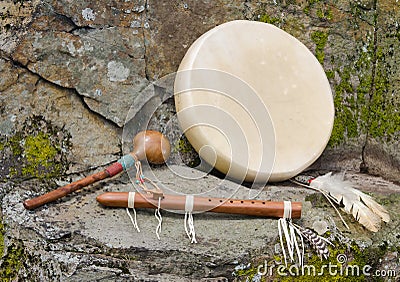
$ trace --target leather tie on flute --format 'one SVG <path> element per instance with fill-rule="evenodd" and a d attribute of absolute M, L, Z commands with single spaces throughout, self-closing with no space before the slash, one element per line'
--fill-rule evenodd
<path fill-rule="evenodd" d="M 134 151 L 131 153 L 124 156 L 103 171 L 90 175 L 84 178 L 66 185 L 50 192 L 35 198 L 24 201 L 23 206 L 29 210 L 34 209 L 47 203 L 49 203 L 61 198 L 75 191 L 104 179 L 114 176 L 125 170 L 126 170 L 135 165 L 136 160 L 142 160 L 147 159 L 149 163 L 158 164 L 164 163 L 169 156 L 170 152 L 170 144 L 167 138 L 159 132 L 149 130 L 140 132 L 135 136 L 133 141 L 134 147 Z"/>
<path fill-rule="evenodd" d="M 284 215 L 284 202 L 278 202 L 259 200 L 224 199 L 223 198 L 201 197 L 195 196 L 194 199 L 193 211 L 207 211 L 221 213 L 238 214 L 256 216 L 271 217 L 282 218 Z M 128 200 L 129 192 L 107 192 L 97 197 L 97 201 L 104 206 L 113 207 L 128 207 Z M 164 196 L 160 202 L 161 208 L 167 210 L 185 210 L 185 196 L 164 194 Z M 134 200 L 135 208 L 149 208 L 156 209 L 158 206 L 158 200 L 143 195 L 139 193 L 135 193 L 135 198 Z M 292 218 L 300 218 L 302 206 L 301 202 L 292 202 Z"/>

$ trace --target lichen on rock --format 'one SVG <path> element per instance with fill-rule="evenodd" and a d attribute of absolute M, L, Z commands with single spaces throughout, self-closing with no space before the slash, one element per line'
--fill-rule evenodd
<path fill-rule="evenodd" d="M 1 159 L 3 164 L 0 170 L 3 179 L 11 179 L 18 180 L 28 179 L 32 177 L 40 179 L 52 179 L 61 177 L 68 169 L 68 163 L 67 156 L 72 144 L 70 142 L 71 137 L 68 132 L 52 125 L 51 122 L 47 121 L 41 116 L 34 116 L 29 119 L 24 121 L 22 126 L 22 130 L 9 137 L 1 136 L 2 142 L 2 146 L 0 152 Z"/>
<path fill-rule="evenodd" d="M 125 81 L 129 76 L 130 71 L 129 68 L 125 68 L 122 62 L 110 61 L 107 65 L 108 70 L 107 71 L 107 75 L 110 81 L 114 81 L 112 82 L 119 81 Z"/>

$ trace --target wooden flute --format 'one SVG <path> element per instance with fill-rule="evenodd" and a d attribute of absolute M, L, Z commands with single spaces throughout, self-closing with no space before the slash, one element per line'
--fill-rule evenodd
<path fill-rule="evenodd" d="M 282 218 L 284 215 L 284 202 L 257 200 L 252 200 L 230 199 L 207 197 L 201 197 L 195 196 L 193 203 L 193 212 L 203 212 L 207 211 L 219 213 L 240 214 L 254 216 Z M 96 198 L 99 203 L 105 206 L 112 207 L 128 207 L 128 202 L 129 192 L 108 192 L 100 195 Z M 179 195 L 171 195 L 165 194 L 160 202 L 160 208 L 167 210 L 175 210 L 184 211 L 185 207 L 186 197 Z M 134 208 L 147 208 L 158 209 L 158 200 L 148 196 L 148 197 L 139 193 L 135 193 L 134 204 Z M 291 202 L 291 218 L 300 218 L 301 216 L 302 202 Z"/>

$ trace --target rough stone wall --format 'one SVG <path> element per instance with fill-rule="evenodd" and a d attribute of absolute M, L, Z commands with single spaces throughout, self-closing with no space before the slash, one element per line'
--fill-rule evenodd
<path fill-rule="evenodd" d="M 400 66 L 400 3 L 394 0 L 327 1 L 274 0 L 252 1 L 223 0 L 211 1 L 141 1 L 89 1 L 49 0 L 17 1 L 5 0 L 0 3 L 0 136 L 2 220 L 1 230 L 3 245 L 2 274 L 14 268 L 6 277 L 37 280 L 90 280 L 99 278 L 128 280 L 133 277 L 140 279 L 172 281 L 219 277 L 228 277 L 238 263 L 256 257 L 270 256 L 276 236 L 266 228 L 277 223 L 270 219 L 264 225 L 259 221 L 244 222 L 236 218 L 217 218 L 221 228 L 230 234 L 230 223 L 235 221 L 237 236 L 228 237 L 229 244 L 241 239 L 236 252 L 224 253 L 230 247 L 218 241 L 218 229 L 207 230 L 208 217 L 203 218 L 205 238 L 202 247 L 188 248 L 179 237 L 161 244 L 152 238 L 149 242 L 143 237 L 125 244 L 118 244 L 117 225 L 113 226 L 109 218 L 125 221 L 121 212 L 101 209 L 94 201 L 95 193 L 81 192 L 77 200 L 69 198 L 57 207 L 45 207 L 37 213 L 24 211 L 21 201 L 99 169 L 118 158 L 122 153 L 122 129 L 130 107 L 136 105 L 138 113 L 144 103 L 152 98 L 146 95 L 147 84 L 175 71 L 190 44 L 206 31 L 226 21 L 238 19 L 258 20 L 276 25 L 298 38 L 313 52 L 324 68 L 333 90 L 336 112 L 334 129 L 328 148 L 311 169 L 358 172 L 383 177 L 356 181 L 371 192 L 383 193 L 382 199 L 392 205 L 398 205 L 398 186 L 388 181 L 400 182 Z M 348 236 L 355 238 L 361 237 L 371 245 L 398 242 L 398 221 L 394 220 L 385 237 L 366 234 L 357 226 Z M 128 189 L 126 179 L 97 187 L 95 191 Z M 286 197 L 304 200 L 304 192 L 286 192 L 282 195 L 274 191 L 265 196 L 279 199 Z M 181 139 L 175 147 L 173 158 L 190 150 Z M 157 115 L 160 127 L 164 116 L 174 111 L 170 102 Z M 110 241 L 96 231 L 104 220 L 108 224 Z M 88 215 L 93 212 L 105 215 L 93 223 Z M 129 229 L 122 229 L 122 239 L 130 241 Z M 322 210 L 309 210 L 310 221 Z M 171 225 L 180 225 L 177 215 L 170 220 Z M 152 222 L 152 214 L 146 214 L 144 222 Z M 180 265 L 179 271 L 173 268 L 174 262 Z M 171 228 L 170 234 L 182 232 Z M 261 236 L 254 228 L 265 233 Z"/>
<path fill-rule="evenodd" d="M 104 119 L 116 130 L 123 126 L 127 113 L 135 98 L 149 83 L 177 70 L 180 61 L 190 44 L 203 33 L 217 25 L 230 20 L 239 19 L 258 20 L 274 24 L 298 38 L 314 53 L 324 68 L 331 83 L 335 99 L 336 117 L 330 145 L 321 159 L 314 167 L 321 169 L 348 170 L 361 171 L 384 176 L 390 180 L 399 181 L 400 167 L 399 145 L 400 119 L 398 111 L 399 105 L 399 4 L 395 1 L 370 1 L 168 1 L 126 1 L 122 2 L 82 1 L 75 3 L 67 1 L 3 1 L 1 5 L 2 23 L 1 48 L 2 56 L 3 90 L 2 133 L 10 133 L 17 128 L 15 116 L 20 121 L 33 114 L 47 114 L 42 109 L 24 106 L 24 111 L 12 104 L 6 94 L 13 93 L 13 87 L 24 87 L 31 94 L 49 88 L 71 93 L 71 99 L 79 99 L 86 112 L 100 119 Z M 28 89 L 29 85 L 16 77 L 18 72 L 37 80 L 40 86 Z M 75 127 L 59 118 L 55 121 L 63 126 Z M 113 153 L 117 151 L 114 144 L 108 151 Z M 22 105 L 24 101 L 14 99 L 14 103 Z M 98 164 L 90 159 L 85 159 L 89 163 Z M 64 109 L 59 105 L 53 105 L 58 109 Z M 80 149 L 75 148 L 74 157 Z"/>

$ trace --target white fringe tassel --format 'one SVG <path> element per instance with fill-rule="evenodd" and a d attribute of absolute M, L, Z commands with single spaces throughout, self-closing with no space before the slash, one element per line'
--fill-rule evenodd
<path fill-rule="evenodd" d="M 160 212 L 161 198 L 160 196 L 158 199 L 158 206 L 156 210 L 155 211 L 155 216 L 158 221 L 158 224 L 156 228 L 156 234 L 159 241 L 160 239 L 160 234 L 162 226 L 162 217 Z"/>
<path fill-rule="evenodd" d="M 194 196 L 192 195 L 188 195 L 186 196 L 185 207 L 185 213 L 184 224 L 185 230 L 187 235 L 191 241 L 191 243 L 197 243 L 194 225 L 193 214 L 192 215 L 193 210 L 194 200 Z"/>
<path fill-rule="evenodd" d="M 290 201 L 284 201 L 284 213 L 283 218 L 278 219 L 278 230 L 280 239 L 280 243 L 286 267 L 287 265 L 287 252 L 291 262 L 295 262 L 295 255 L 297 255 L 299 264 L 302 268 L 303 264 L 304 252 L 304 243 L 301 235 L 295 226 L 291 223 L 291 217 L 292 209 Z M 302 252 L 300 252 L 300 248 L 297 239 L 296 235 L 300 235 L 302 248 Z M 284 236 L 286 243 L 286 247 L 285 249 L 283 238 Z"/>
<path fill-rule="evenodd" d="M 134 209 L 135 192 L 129 192 L 128 197 L 128 208 L 126 208 L 126 211 L 132 223 L 132 224 L 137 231 L 140 232 L 140 230 L 137 223 L 137 217 L 135 207 Z M 134 217 L 131 216 L 129 209 L 132 209 L 134 214 Z"/>

